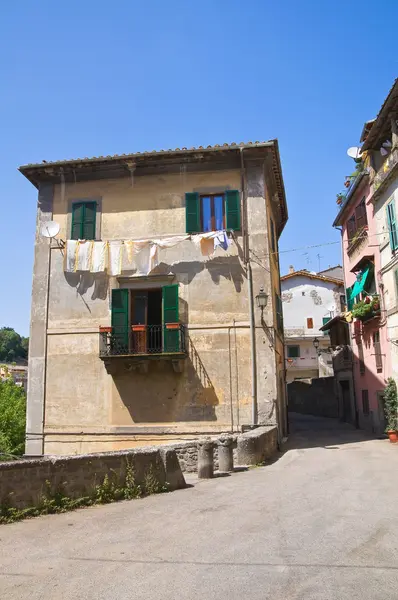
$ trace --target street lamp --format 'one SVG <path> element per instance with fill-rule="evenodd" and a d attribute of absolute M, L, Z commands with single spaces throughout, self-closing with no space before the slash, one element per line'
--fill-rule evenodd
<path fill-rule="evenodd" d="M 313 345 L 316 351 L 318 352 L 319 345 L 320 343 L 318 338 L 316 336 L 313 341 Z"/>
<path fill-rule="evenodd" d="M 261 287 L 259 292 L 256 296 L 256 299 L 257 307 L 260 308 L 262 313 L 263 313 L 264 309 L 267 305 L 268 301 L 268 294 L 265 292 L 263 287 Z"/>

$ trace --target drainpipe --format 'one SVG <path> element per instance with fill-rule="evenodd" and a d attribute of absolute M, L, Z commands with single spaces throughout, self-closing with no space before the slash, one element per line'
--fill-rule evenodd
<path fill-rule="evenodd" d="M 247 205 L 245 171 L 243 156 L 243 148 L 240 148 L 241 170 L 241 177 L 243 216 L 244 218 L 243 229 L 244 261 L 246 266 L 248 288 L 249 310 L 250 334 L 251 360 L 251 389 L 252 411 L 252 425 L 258 425 L 257 400 L 257 367 L 256 352 L 255 329 L 254 306 L 252 274 L 249 251 L 248 224 Z"/>

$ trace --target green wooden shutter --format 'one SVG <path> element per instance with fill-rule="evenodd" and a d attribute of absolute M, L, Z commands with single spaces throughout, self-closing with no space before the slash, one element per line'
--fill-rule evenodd
<path fill-rule="evenodd" d="M 394 201 L 391 201 L 387 206 L 387 220 L 389 232 L 390 242 L 390 246 L 393 251 L 397 249 L 398 245 L 397 222 L 396 224 L 395 206 Z"/>
<path fill-rule="evenodd" d="M 230 230 L 240 230 L 241 226 L 240 205 L 240 192 L 237 190 L 228 190 L 225 192 L 226 202 L 226 228 Z"/>
<path fill-rule="evenodd" d="M 82 233 L 84 218 L 84 203 L 74 203 L 72 206 L 72 220 L 71 235 L 71 239 L 77 240 L 78 239 L 82 239 Z"/>
<path fill-rule="evenodd" d="M 185 192 L 186 210 L 186 233 L 197 233 L 201 231 L 200 216 L 200 208 L 199 193 L 195 192 Z"/>
<path fill-rule="evenodd" d="M 91 240 L 95 239 L 96 219 L 96 202 L 86 202 L 84 205 L 84 219 L 83 224 L 82 239 Z"/>
<path fill-rule="evenodd" d="M 167 323 L 179 323 L 179 308 L 178 285 L 170 285 L 162 287 L 163 305 L 164 340 L 164 352 L 180 352 L 180 329 L 167 329 Z"/>
<path fill-rule="evenodd" d="M 128 315 L 129 309 L 129 290 L 125 289 L 113 289 L 112 292 L 111 318 L 112 332 L 112 341 L 115 345 L 115 349 L 122 354 L 127 353 L 129 336 L 129 327 L 128 329 L 129 321 Z"/>
<path fill-rule="evenodd" d="M 397 269 L 394 271 L 395 285 L 396 300 L 395 304 L 397 307 L 398 303 L 398 269 Z"/>

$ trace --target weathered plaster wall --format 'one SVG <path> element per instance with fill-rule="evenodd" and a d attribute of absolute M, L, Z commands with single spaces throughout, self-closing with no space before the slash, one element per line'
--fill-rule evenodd
<path fill-rule="evenodd" d="M 98 326 L 110 324 L 110 289 L 125 285 L 125 280 L 87 274 L 65 274 L 63 270 L 63 252 L 54 243 L 51 254 L 47 340 L 47 364 L 45 406 L 45 453 L 61 454 L 124 448 L 140 445 L 146 440 L 183 439 L 191 434 L 238 429 L 242 424 L 251 422 L 251 366 L 247 279 L 242 257 L 242 237 L 237 235 L 227 254 L 219 248 L 212 260 L 206 260 L 191 241 L 161 252 L 157 275 L 174 275 L 174 283 L 179 283 L 180 319 L 189 325 L 190 347 L 183 373 L 174 373 L 169 362 L 152 362 L 147 376 L 136 371 L 109 375 L 98 356 L 99 346 Z M 61 224 L 60 238 L 69 238 L 71 201 L 78 199 L 97 199 L 101 208 L 100 239 L 128 239 L 185 233 L 185 192 L 240 188 L 240 171 L 217 171 L 208 173 L 137 177 L 115 180 L 102 180 L 54 187 L 54 219 Z M 282 345 L 279 339 L 271 346 L 257 311 L 256 315 L 258 407 L 261 422 L 277 423 L 275 405 L 278 395 L 274 347 Z M 269 249 L 267 216 L 265 209 L 263 165 L 248 167 L 248 225 L 251 246 L 259 255 L 268 256 Z M 253 267 L 254 295 L 262 285 L 267 290 L 279 284 L 276 261 L 272 285 L 268 267 Z M 273 321 L 273 292 L 263 318 L 272 327 Z M 145 288 L 147 281 L 134 276 L 129 285 Z"/>

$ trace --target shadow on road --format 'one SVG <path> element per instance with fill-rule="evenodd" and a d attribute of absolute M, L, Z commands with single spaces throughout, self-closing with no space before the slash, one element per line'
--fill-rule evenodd
<path fill-rule="evenodd" d="M 318 417 L 289 412 L 289 437 L 287 442 L 283 447 L 283 452 L 294 449 L 299 449 L 317 447 L 321 447 L 332 450 L 339 445 L 344 444 L 352 444 L 377 439 L 377 437 L 361 430 L 356 429 L 351 425 L 346 423 L 342 423 L 336 419 Z"/>

